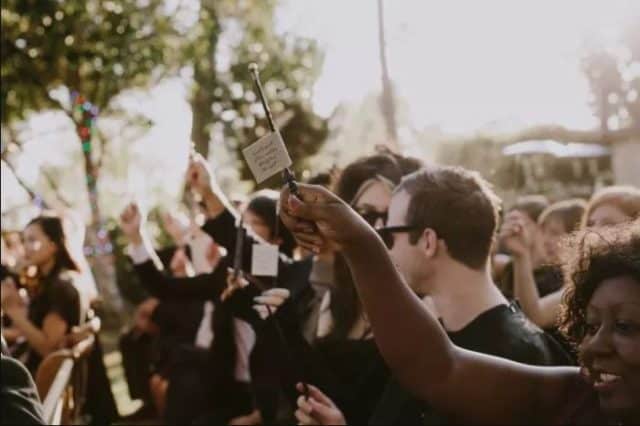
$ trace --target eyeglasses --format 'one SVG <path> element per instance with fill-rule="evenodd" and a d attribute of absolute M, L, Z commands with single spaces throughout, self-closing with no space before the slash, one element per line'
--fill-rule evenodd
<path fill-rule="evenodd" d="M 415 231 L 421 228 L 414 225 L 403 225 L 401 226 L 392 226 L 379 228 L 376 230 L 386 245 L 388 249 L 392 249 L 394 244 L 394 234 L 399 233 L 405 233 Z"/>
<path fill-rule="evenodd" d="M 377 222 L 380 220 L 384 224 L 386 224 L 388 213 L 387 211 L 381 212 L 374 210 L 359 210 L 358 213 L 370 226 L 375 227 Z"/>

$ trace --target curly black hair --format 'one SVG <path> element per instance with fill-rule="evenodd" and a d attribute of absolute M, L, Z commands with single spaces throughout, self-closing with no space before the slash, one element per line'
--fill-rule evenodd
<path fill-rule="evenodd" d="M 573 344 L 580 345 L 586 333 L 586 313 L 589 302 L 595 291 L 603 281 L 612 278 L 624 276 L 630 276 L 640 284 L 640 219 L 634 222 L 607 228 L 587 229 L 575 235 L 568 242 L 564 252 L 564 274 L 566 285 L 559 322 L 560 329 Z"/>

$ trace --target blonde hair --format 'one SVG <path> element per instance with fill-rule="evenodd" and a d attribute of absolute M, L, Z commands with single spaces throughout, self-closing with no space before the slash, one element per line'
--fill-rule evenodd
<path fill-rule="evenodd" d="M 593 194 L 584 213 L 582 224 L 582 228 L 587 227 L 589 218 L 595 209 L 605 204 L 612 205 L 619 209 L 633 220 L 640 217 L 640 189 L 632 186 L 611 186 L 602 189 Z"/>

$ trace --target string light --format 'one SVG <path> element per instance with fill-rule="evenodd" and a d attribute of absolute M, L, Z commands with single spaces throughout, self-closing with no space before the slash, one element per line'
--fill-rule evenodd
<path fill-rule="evenodd" d="M 92 141 L 99 109 L 89 101 L 82 95 L 76 91 L 72 91 L 71 96 L 73 108 L 73 117 L 76 124 L 76 130 L 81 142 L 82 151 L 87 161 L 91 160 L 93 146 Z M 109 239 L 109 235 L 104 223 L 100 222 L 96 236 L 97 238 L 94 245 L 88 245 L 84 247 L 84 253 L 87 257 L 111 254 L 114 249 Z M 98 202 L 96 180 L 93 172 L 90 167 L 85 176 L 89 192 L 90 203 L 94 204 Z"/>

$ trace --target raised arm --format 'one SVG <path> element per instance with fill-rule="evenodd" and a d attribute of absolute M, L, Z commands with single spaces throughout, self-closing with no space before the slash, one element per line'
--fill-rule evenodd
<path fill-rule="evenodd" d="M 231 210 L 228 201 L 216 183 L 205 159 L 200 154 L 196 154 L 191 157 L 187 172 L 187 183 L 191 189 L 200 195 L 205 206 L 206 212 L 208 218 L 214 218 L 218 216 L 226 210 Z"/>
<path fill-rule="evenodd" d="M 379 349 L 398 380 L 416 395 L 457 421 L 467 423 L 513 423 L 528 419 L 540 422 L 550 421 L 565 401 L 567 391 L 579 380 L 578 369 L 532 367 L 464 350 L 454 346 L 436 321 L 400 277 L 389 257 L 382 241 L 368 225 L 343 202 L 323 188 L 299 185 L 303 202 L 283 191 L 281 210 L 284 222 L 295 234 L 300 244 L 312 250 L 320 245 L 328 245 L 344 252 L 375 335 Z M 312 231 L 311 223 L 315 224 L 316 232 Z M 318 243 L 313 240 L 318 237 L 323 240 Z"/>
<path fill-rule="evenodd" d="M 203 157 L 197 154 L 192 157 L 187 173 L 187 183 L 192 190 L 200 195 L 205 206 L 207 219 L 202 228 L 204 232 L 210 235 L 217 244 L 232 252 L 236 244 L 236 220 L 239 214 L 231 205 L 229 201 L 217 184 Z M 246 249 L 255 243 L 267 243 L 250 229 L 246 228 L 244 243 L 245 247 L 244 253 L 250 252 Z"/>
<path fill-rule="evenodd" d="M 515 211 L 510 213 L 507 217 L 501 231 L 501 239 L 512 255 L 513 265 L 514 296 L 520 304 L 525 315 L 533 322 L 541 328 L 550 328 L 556 323 L 560 310 L 560 306 L 563 290 L 559 290 L 541 298 L 534 277 L 531 256 L 528 249 L 530 237 L 520 212 Z"/>
<path fill-rule="evenodd" d="M 142 230 L 142 217 L 136 205 L 131 203 L 122 213 L 120 219 L 121 229 L 130 241 L 130 256 L 134 263 L 136 272 L 139 276 L 143 284 L 151 294 L 162 299 L 217 299 L 226 286 L 226 268 L 223 263 L 211 273 L 182 278 L 171 278 L 163 272 L 163 266 L 153 248 Z"/>

